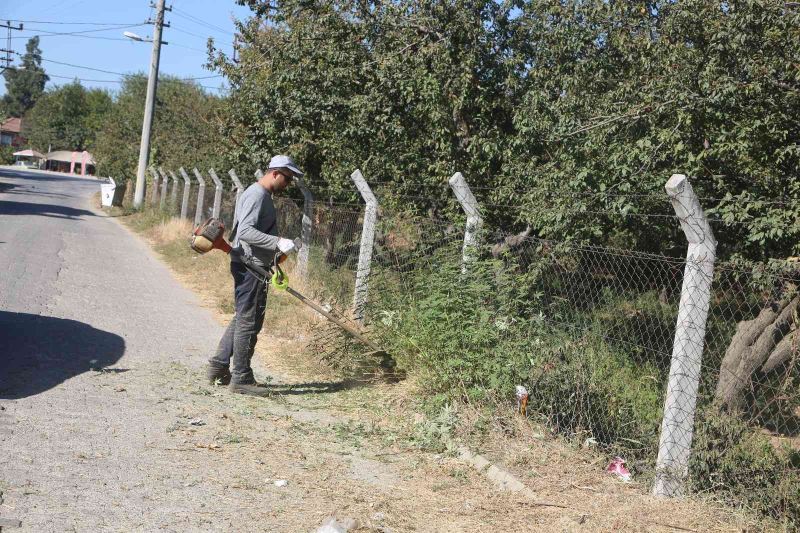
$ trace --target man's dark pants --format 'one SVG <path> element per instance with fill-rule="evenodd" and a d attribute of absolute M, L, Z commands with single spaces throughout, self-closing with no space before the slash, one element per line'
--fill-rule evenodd
<path fill-rule="evenodd" d="M 218 346 L 216 354 L 210 359 L 210 365 L 220 368 L 227 368 L 231 364 L 231 382 L 246 384 L 256 382 L 250 365 L 258 334 L 262 327 L 265 315 L 267 295 L 265 282 L 259 279 L 240 262 L 231 262 L 230 270 L 234 279 L 235 315 L 228 326 Z"/>

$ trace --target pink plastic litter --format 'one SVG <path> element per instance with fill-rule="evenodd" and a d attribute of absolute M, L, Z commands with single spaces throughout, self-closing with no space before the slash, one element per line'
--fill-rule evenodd
<path fill-rule="evenodd" d="M 625 466 L 625 461 L 620 457 L 615 457 L 615 459 L 610 463 L 606 469 L 607 472 L 617 475 L 619 478 L 625 482 L 632 482 L 631 474 Z"/>

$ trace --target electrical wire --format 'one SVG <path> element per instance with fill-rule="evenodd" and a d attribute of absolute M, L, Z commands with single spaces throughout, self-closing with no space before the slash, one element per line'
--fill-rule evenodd
<path fill-rule="evenodd" d="M 114 83 L 119 84 L 123 82 L 120 80 L 111 80 L 93 79 L 83 78 L 75 76 L 66 76 L 54 74 L 47 73 L 48 78 L 57 78 L 64 79 L 77 80 L 80 82 L 85 82 L 108 83 Z"/>
<path fill-rule="evenodd" d="M 42 57 L 41 60 L 47 62 L 71 67 L 120 76 L 123 77 L 130 76 L 133 74 L 113 71 L 86 66 L 63 62 Z M 174 80 L 168 79 L 163 79 L 159 78 L 159 83 L 167 83 L 175 81 L 182 82 L 186 82 L 199 80 L 212 79 L 223 77 L 219 74 L 214 74 L 212 75 L 184 78 L 179 78 Z M 217 90 L 222 90 L 219 88 L 201 85 L 197 85 L 201 87 Z M 109 80 L 97 80 L 101 82 L 112 82 Z M 16 55 L 22 56 L 23 54 L 15 51 Z M 122 83 L 122 80 L 117 80 L 117 83 Z M 56 76 L 60 78 L 64 76 Z"/>
<path fill-rule="evenodd" d="M 111 26 L 87 30 L 83 30 L 67 32 L 54 32 L 40 28 L 25 28 L 22 32 L 38 33 L 40 32 L 46 35 L 57 36 L 79 36 L 90 33 L 96 33 L 108 31 L 116 31 L 122 29 L 135 28 L 148 25 L 144 23 L 137 23 L 139 24 Z M 11 39 L 19 39 L 30 38 L 26 36 L 16 36 Z"/>
<path fill-rule="evenodd" d="M 236 36 L 233 32 L 207 22 L 177 8 L 173 8 L 173 14 L 177 15 L 177 16 L 195 24 L 206 28 L 211 29 L 231 37 Z"/>
<path fill-rule="evenodd" d="M 126 23 L 104 22 L 77 22 L 55 21 L 28 20 L 16 19 L 6 19 L 12 22 L 17 22 L 35 24 L 69 25 L 95 25 L 114 26 L 118 25 L 122 26 L 127 25 L 132 25 L 136 23 Z"/>
<path fill-rule="evenodd" d="M 173 25 L 174 26 L 170 26 L 169 30 L 175 31 L 206 40 L 212 36 L 206 35 L 202 35 L 191 32 L 178 28 Z"/>
<path fill-rule="evenodd" d="M 168 45 L 173 46 L 180 48 L 186 49 L 202 53 L 204 54 L 208 51 L 184 45 L 170 41 Z"/>
<path fill-rule="evenodd" d="M 122 76 L 128 76 L 129 74 L 113 71 L 80 65 L 44 58 L 42 56 L 41 60 L 46 62 L 51 63 L 67 66 L 74 68 L 78 68 L 91 71 Z M 17 55 L 22 56 L 23 54 L 15 52 Z"/>

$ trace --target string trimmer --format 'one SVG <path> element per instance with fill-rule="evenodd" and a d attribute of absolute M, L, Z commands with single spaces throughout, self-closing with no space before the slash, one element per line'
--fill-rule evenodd
<path fill-rule="evenodd" d="M 281 268 L 281 264 L 287 259 L 287 255 L 279 252 L 275 255 L 272 266 L 269 271 L 254 263 L 251 258 L 243 254 L 237 249 L 233 249 L 224 237 L 224 224 L 218 219 L 210 218 L 195 229 L 189 241 L 191 247 L 195 252 L 203 254 L 215 249 L 220 250 L 231 255 L 236 255 L 247 268 L 266 283 L 270 283 L 274 288 L 286 292 L 346 332 L 352 337 L 372 350 L 362 355 L 366 357 L 379 359 L 381 367 L 391 371 L 395 366 L 395 362 L 391 356 L 353 326 L 337 318 L 318 303 L 308 298 L 289 286 L 288 277 Z M 296 241 L 296 249 L 300 248 L 301 243 Z"/>

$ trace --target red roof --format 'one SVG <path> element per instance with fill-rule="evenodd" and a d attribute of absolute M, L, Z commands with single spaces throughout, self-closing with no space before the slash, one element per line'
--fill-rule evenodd
<path fill-rule="evenodd" d="M 20 133 L 21 129 L 21 119 L 19 118 L 11 117 L 2 122 L 0 126 L 0 131 L 7 132 L 16 133 Z"/>

